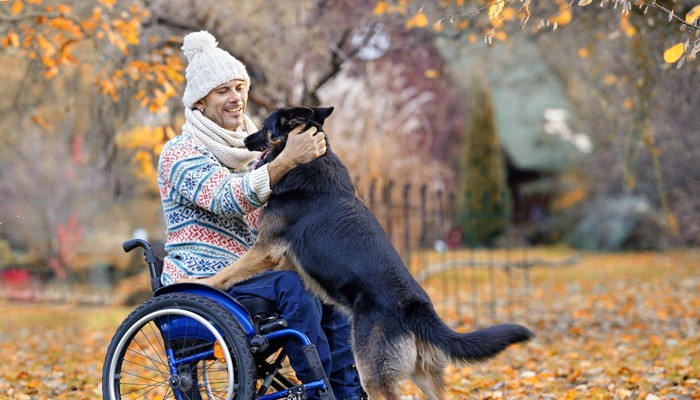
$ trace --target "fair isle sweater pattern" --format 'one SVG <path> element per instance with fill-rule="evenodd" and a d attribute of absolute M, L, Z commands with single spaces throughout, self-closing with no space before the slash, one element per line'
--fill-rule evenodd
<path fill-rule="evenodd" d="M 167 285 L 185 278 L 211 276 L 238 258 L 253 245 L 257 234 L 257 222 L 263 203 L 268 199 L 261 199 L 255 189 L 256 183 L 261 181 L 261 170 L 251 171 L 253 162 L 244 170 L 232 172 L 221 164 L 214 155 L 201 141 L 186 133 L 182 133 L 168 142 L 164 147 L 158 164 L 158 181 L 166 227 L 166 242 L 165 249 L 168 253 L 164 260 L 162 283 Z"/>

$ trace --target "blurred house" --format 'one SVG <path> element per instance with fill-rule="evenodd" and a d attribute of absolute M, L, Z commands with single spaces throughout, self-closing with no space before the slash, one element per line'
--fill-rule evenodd
<path fill-rule="evenodd" d="M 449 66 L 453 79 L 470 94 L 477 85 L 485 86 L 491 95 L 495 124 L 504 154 L 508 188 L 511 195 L 513 222 L 524 222 L 535 221 L 548 214 L 552 200 L 561 188 L 560 177 L 563 172 L 574 165 L 581 158 L 592 151 L 592 144 L 589 137 L 584 133 L 584 125 L 578 120 L 574 107 L 568 99 L 561 81 L 543 60 L 538 51 L 527 39 L 512 38 L 508 42 L 496 44 L 490 47 L 483 43 L 466 44 L 462 41 L 446 39 L 438 42 L 438 47 Z"/>

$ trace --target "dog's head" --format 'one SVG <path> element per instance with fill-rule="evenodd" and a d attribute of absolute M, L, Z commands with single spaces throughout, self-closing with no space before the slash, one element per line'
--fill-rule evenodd
<path fill-rule="evenodd" d="M 262 129 L 246 137 L 244 141 L 246 148 L 252 151 L 264 151 L 260 159 L 257 166 L 261 166 L 275 159 L 285 147 L 289 133 L 296 127 L 300 125 L 305 125 L 305 130 L 312 126 L 322 131 L 324 121 L 333 111 L 334 107 L 322 108 L 289 107 L 277 109 L 267 116 L 263 122 Z"/>

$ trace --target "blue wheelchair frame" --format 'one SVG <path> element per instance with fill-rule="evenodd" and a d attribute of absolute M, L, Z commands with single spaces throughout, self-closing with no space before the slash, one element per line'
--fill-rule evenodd
<path fill-rule="evenodd" d="M 296 399 L 300 388 L 308 395 L 318 391 L 322 399 L 334 400 L 330 385 L 314 346 L 305 334 L 296 330 L 283 328 L 287 325 L 278 324 L 270 329 L 257 332 L 247 309 L 227 293 L 207 285 L 195 283 L 179 283 L 163 286 L 160 281 L 160 276 L 162 272 L 162 262 L 155 254 L 151 246 L 147 241 L 140 239 L 133 239 L 123 243 L 124 252 L 128 252 L 138 247 L 143 248 L 145 257 L 151 277 L 151 286 L 154 293 L 154 297 L 171 293 L 189 293 L 207 298 L 215 302 L 230 312 L 239 323 L 252 347 L 275 340 L 292 338 L 300 344 L 304 349 L 308 365 L 315 379 L 311 381 L 292 388 L 285 389 L 271 394 L 256 397 L 257 400 L 270 400 L 287 398 Z M 182 316 L 179 324 L 177 318 L 159 326 L 160 331 L 164 338 L 169 340 L 186 336 L 192 338 L 192 319 Z M 190 355 L 185 359 L 178 359 L 171 351 L 168 355 L 168 362 L 171 374 L 175 374 L 179 365 L 201 360 L 213 356 L 213 350 L 207 350 L 197 354 Z M 208 330 L 201 326 L 199 339 L 212 342 L 216 340 Z M 182 394 L 174 388 L 175 399 L 182 400 Z"/>

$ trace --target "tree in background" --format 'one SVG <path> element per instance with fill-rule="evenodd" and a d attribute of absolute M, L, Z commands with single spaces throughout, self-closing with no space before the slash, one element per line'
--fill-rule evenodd
<path fill-rule="evenodd" d="M 595 149 L 592 156 L 585 160 L 587 196 L 575 205 L 581 208 L 601 197 L 642 196 L 650 201 L 654 212 L 658 212 L 673 243 L 698 244 L 700 206 L 695 200 L 700 194 L 700 175 L 693 166 L 700 144 L 693 120 L 700 98 L 691 94 L 698 81 L 697 53 L 700 45 L 698 34 L 700 7 L 695 0 L 683 0 L 665 3 L 653 1 L 582 1 L 531 2 L 454 0 L 450 1 L 398 1 L 375 1 L 374 13 L 383 20 L 402 21 L 406 29 L 431 32 L 437 39 L 475 48 L 497 47 L 515 38 L 534 44 L 542 57 L 562 82 L 579 115 L 586 124 Z"/>
<path fill-rule="evenodd" d="M 0 108 L 5 116 L 0 123 L 0 193 L 3 199 L 3 211 L 22 215 L 15 225 L 2 233 L 17 248 L 21 248 L 41 265 L 50 266 L 55 277 L 69 280 L 80 251 L 103 252 L 107 247 L 116 248 L 129 231 L 118 228 L 119 224 L 99 220 L 108 215 L 114 221 L 122 221 L 125 210 L 115 211 L 115 206 L 130 202 L 135 192 L 134 180 L 129 173 L 132 155 L 119 149 L 116 141 L 120 132 L 136 123 L 143 124 L 144 116 L 163 113 L 177 92 L 174 88 L 182 79 L 182 63 L 167 39 L 161 40 L 143 33 L 142 22 L 150 13 L 137 2 L 127 4 L 106 0 L 93 2 L 16 0 L 0 2 L 0 56 L 3 60 Z M 104 247 L 96 245 L 100 236 L 111 238 Z"/>
<path fill-rule="evenodd" d="M 412 159 L 401 168 L 418 168 L 439 159 L 450 160 L 456 155 L 464 121 L 464 94 L 454 86 L 433 41 L 450 39 L 464 45 L 496 45 L 517 35 L 528 36 L 563 82 L 584 119 L 589 121 L 596 150 L 587 168 L 591 196 L 614 192 L 648 195 L 655 205 L 663 204 L 687 244 L 697 242 L 699 179 L 693 167 L 700 136 L 692 129 L 699 96 L 693 96 L 697 65 L 693 60 L 697 42 L 684 36 L 696 30 L 698 8 L 690 1 L 675 2 L 665 12 L 657 2 L 637 9 L 628 1 L 616 2 L 623 13 L 611 11 L 612 2 L 603 2 L 604 7 L 594 7 L 589 1 L 540 3 L 444 1 L 306 0 L 292 3 L 269 0 L 237 3 L 235 8 L 216 0 L 92 0 L 10 0 L 0 2 L 1 109 L 4 117 L 0 123 L 0 189 L 5 206 L 0 218 L 22 212 L 21 229 L 3 230 L 1 239 L 11 239 L 14 247 L 49 249 L 41 235 L 54 235 L 56 226 L 69 226 L 70 214 L 62 214 L 58 203 L 52 212 L 27 199 L 41 189 L 45 204 L 53 204 L 51 190 L 67 190 L 79 198 L 78 224 L 86 227 L 85 241 L 96 240 L 105 246 L 90 243 L 93 252 L 112 250 L 141 222 L 148 222 L 152 232 L 160 233 L 154 174 L 158 151 L 163 142 L 179 132 L 184 61 L 179 48 L 184 33 L 207 28 L 219 39 L 221 46 L 246 63 L 253 80 L 249 112 L 258 119 L 274 107 L 287 104 L 314 105 L 325 99 L 319 94 L 350 76 L 363 84 L 397 76 L 386 72 L 401 69 L 401 85 L 382 85 L 401 98 L 404 109 L 413 109 L 412 96 L 426 116 L 405 140 L 418 144 L 410 148 Z M 27 131 L 54 161 L 54 172 L 77 168 L 73 179 L 58 178 L 41 185 L 33 173 L 13 174 Z M 82 162 L 76 165 L 66 156 L 76 142 L 82 147 Z M 51 227 L 28 215 L 61 215 Z M 375 96 L 364 105 L 370 110 L 383 107 L 382 96 Z M 25 179 L 24 192 L 9 189 L 19 179 Z M 362 118 L 349 106 L 338 112 Z M 433 93 L 431 101 L 419 101 L 423 93 Z M 51 256 L 48 250 L 41 250 L 44 260 Z M 678 30 L 679 17 L 687 31 Z M 12 209 L 9 204 L 18 204 L 23 210 Z M 392 137 L 402 137 L 402 132 L 391 132 Z M 92 196 L 102 190 L 106 197 Z"/>
<path fill-rule="evenodd" d="M 505 163 L 495 122 L 491 98 L 487 89 L 482 87 L 474 91 L 471 96 L 469 112 L 456 169 L 461 172 L 456 177 L 455 204 L 455 214 L 463 243 L 470 245 L 486 245 L 495 237 L 505 231 L 508 209 Z"/>
<path fill-rule="evenodd" d="M 0 56 L 10 65 L 22 65 L 2 72 L 12 84 L 0 88 L 4 95 L 0 107 L 11 112 L 0 124 L 0 139 L 4 144 L 0 184 L 19 179 L 25 180 L 21 190 L 3 191 L 3 199 L 16 206 L 22 215 L 22 229 L 3 232 L 15 245 L 33 249 L 46 261 L 53 252 L 37 236 L 45 236 L 49 243 L 58 243 L 56 231 L 33 217 L 47 212 L 34 212 L 40 206 L 26 201 L 26 197 L 40 190 L 50 199 L 51 185 L 35 185 L 37 175 L 29 173 L 11 175 L 5 165 L 15 162 L 12 148 L 22 146 L 26 139 L 18 125 L 38 132 L 37 146 L 53 139 L 58 142 L 47 156 L 57 164 L 68 163 L 64 153 L 71 148 L 67 137 L 80 136 L 83 149 L 82 161 L 78 168 L 84 171 L 73 179 L 59 179 L 62 189 L 90 206 L 81 207 L 68 203 L 52 205 L 50 213 L 60 213 L 60 208 L 79 207 L 78 224 L 88 229 L 81 245 L 95 254 L 113 249 L 142 222 L 160 234 L 161 225 L 157 219 L 158 194 L 155 190 L 155 166 L 161 145 L 177 133 L 182 122 L 180 100 L 185 62 L 179 49 L 183 34 L 200 29 L 209 30 L 218 38 L 221 46 L 246 63 L 253 81 L 249 112 L 258 120 L 274 107 L 285 104 L 315 105 L 320 102 L 319 91 L 339 75 L 344 66 L 352 65 L 357 77 L 367 74 L 361 66 L 387 53 L 386 45 L 380 46 L 378 55 L 367 55 L 368 43 L 375 39 L 374 28 L 362 20 L 371 12 L 372 2 L 299 2 L 292 5 L 278 1 L 242 2 L 233 9 L 217 1 L 206 0 L 138 1 L 131 2 L 14 0 L 0 3 Z M 427 124 L 422 119 L 408 137 L 414 141 L 420 141 Z M 55 226 L 76 226 L 67 214 L 55 222 Z M 81 190 L 82 186 L 99 188 L 100 197 Z M 392 86 L 391 90 L 411 94 L 408 82 L 405 87 Z M 426 81 L 423 70 L 414 68 L 411 73 Z M 62 169 L 55 166 L 44 171 L 47 176 Z M 381 97 L 368 107 L 377 107 L 384 101 Z M 412 42 L 401 47 L 416 49 Z M 21 171 L 35 170 L 22 164 Z M 408 105 L 412 99 L 406 96 L 402 101 Z M 414 41 L 410 34 L 403 40 Z"/>

